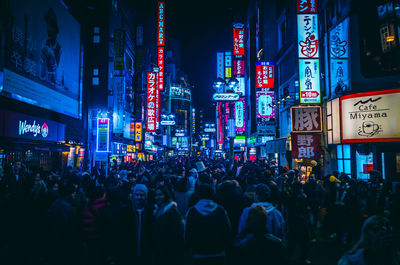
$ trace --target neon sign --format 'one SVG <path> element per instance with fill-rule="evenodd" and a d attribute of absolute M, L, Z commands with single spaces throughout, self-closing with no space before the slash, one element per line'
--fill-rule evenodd
<path fill-rule="evenodd" d="M 157 73 L 153 72 L 148 72 L 147 75 L 147 124 L 146 131 L 150 132 L 154 132 L 156 129 L 156 118 L 157 114 L 156 97 L 156 92 L 158 91 L 156 87 Z"/>
<path fill-rule="evenodd" d="M 157 30 L 158 34 L 157 35 L 157 45 L 160 46 L 164 46 L 165 44 L 165 3 L 163 2 L 158 2 L 158 23 Z"/>
<path fill-rule="evenodd" d="M 96 151 L 99 152 L 109 152 L 109 122 L 110 124 L 109 118 L 98 118 L 97 121 L 97 138 Z"/>

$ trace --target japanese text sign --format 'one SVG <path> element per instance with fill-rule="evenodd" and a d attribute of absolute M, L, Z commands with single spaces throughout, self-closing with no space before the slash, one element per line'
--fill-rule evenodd
<path fill-rule="evenodd" d="M 275 118 L 275 114 L 274 99 L 274 92 L 256 92 L 256 105 L 257 121 L 259 122 L 263 122 L 268 121 L 273 118 Z"/>
<path fill-rule="evenodd" d="M 321 107 L 316 106 L 314 107 L 292 107 L 291 111 L 292 133 L 304 132 L 322 132 L 322 120 Z"/>
<path fill-rule="evenodd" d="M 96 151 L 99 152 L 108 152 L 109 150 L 109 119 L 107 118 L 98 118 L 97 121 L 97 140 Z"/>
<path fill-rule="evenodd" d="M 300 90 L 300 103 L 320 103 L 320 78 L 319 59 L 299 59 L 299 68 Z"/>
<path fill-rule="evenodd" d="M 291 138 L 292 144 L 292 158 L 295 159 L 319 159 L 320 157 L 320 142 L 319 135 L 315 134 L 292 134 Z"/>
<path fill-rule="evenodd" d="M 319 58 L 319 49 L 318 26 L 318 15 L 308 15 L 310 14 L 304 15 L 302 14 L 297 16 L 298 22 L 298 52 L 299 58 Z"/>
<path fill-rule="evenodd" d="M 234 60 L 233 73 L 236 76 L 244 76 L 245 73 L 244 60 Z"/>
<path fill-rule="evenodd" d="M 154 132 L 156 129 L 156 118 L 157 114 L 156 99 L 158 89 L 157 88 L 157 73 L 153 72 L 148 72 L 147 75 L 147 125 L 146 130 L 149 132 Z"/>
<path fill-rule="evenodd" d="M 164 65 L 165 49 L 163 46 L 159 46 L 161 47 L 158 47 L 158 56 L 157 54 L 158 60 L 157 58 L 159 71 L 158 74 L 158 88 L 160 91 L 164 91 L 164 70 L 165 72 Z"/>
<path fill-rule="evenodd" d="M 232 67 L 232 53 L 230 52 L 225 52 L 225 67 Z"/>
<path fill-rule="evenodd" d="M 142 140 L 142 123 L 140 120 L 139 122 L 135 122 L 135 142 L 141 142 Z"/>
<path fill-rule="evenodd" d="M 158 2 L 158 16 L 157 20 L 158 24 L 157 27 L 157 46 L 164 46 L 165 44 L 165 3 L 163 2 Z"/>
<path fill-rule="evenodd" d="M 233 55 L 237 56 L 239 55 L 243 55 L 245 54 L 244 41 L 244 28 L 234 28 L 233 31 Z"/>
<path fill-rule="evenodd" d="M 218 52 L 220 53 L 217 53 L 217 78 L 224 78 L 224 53 L 220 52 L 222 53 Z"/>
<path fill-rule="evenodd" d="M 272 63 L 268 62 L 258 62 L 256 65 L 256 88 L 274 88 L 274 66 Z"/>
<path fill-rule="evenodd" d="M 317 0 L 297 0 L 297 13 L 317 13 Z"/>
<path fill-rule="evenodd" d="M 245 98 L 241 97 L 236 103 L 235 101 L 235 111 L 236 131 L 242 133 L 246 132 L 245 131 Z"/>

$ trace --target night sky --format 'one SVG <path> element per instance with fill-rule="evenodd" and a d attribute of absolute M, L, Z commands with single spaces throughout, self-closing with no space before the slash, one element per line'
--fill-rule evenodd
<path fill-rule="evenodd" d="M 216 78 L 216 52 L 228 50 L 232 51 L 232 21 L 238 11 L 244 14 L 249 0 L 237 0 L 233 1 L 223 0 L 214 0 L 192 1 L 172 0 L 174 1 L 166 1 L 166 5 L 167 33 L 170 37 L 181 41 L 181 52 L 182 69 L 188 76 L 189 81 L 194 87 L 192 90 L 192 97 L 196 108 L 205 110 L 207 120 L 215 119 L 215 110 L 212 106 L 213 82 Z"/>

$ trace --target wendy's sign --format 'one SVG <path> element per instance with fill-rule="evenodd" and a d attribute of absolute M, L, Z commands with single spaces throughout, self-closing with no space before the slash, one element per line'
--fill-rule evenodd
<path fill-rule="evenodd" d="M 0 119 L 0 134 L 8 137 L 47 141 L 55 141 L 53 142 L 62 141 L 65 139 L 65 125 L 53 121 L 30 116 L 9 111 L 0 111 L 0 116 L 2 116 L 2 119 Z"/>

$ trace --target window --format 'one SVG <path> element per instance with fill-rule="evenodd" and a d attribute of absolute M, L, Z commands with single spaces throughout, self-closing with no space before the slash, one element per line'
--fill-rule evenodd
<path fill-rule="evenodd" d="M 96 68 L 93 69 L 92 85 L 99 85 L 99 70 Z"/>
<path fill-rule="evenodd" d="M 100 43 L 100 28 L 98 27 L 94 27 L 93 32 L 93 43 Z"/>
<path fill-rule="evenodd" d="M 344 144 L 346 145 L 337 145 L 337 154 L 338 170 L 340 173 L 343 172 L 347 175 L 351 176 L 351 149 L 349 144 Z"/>

